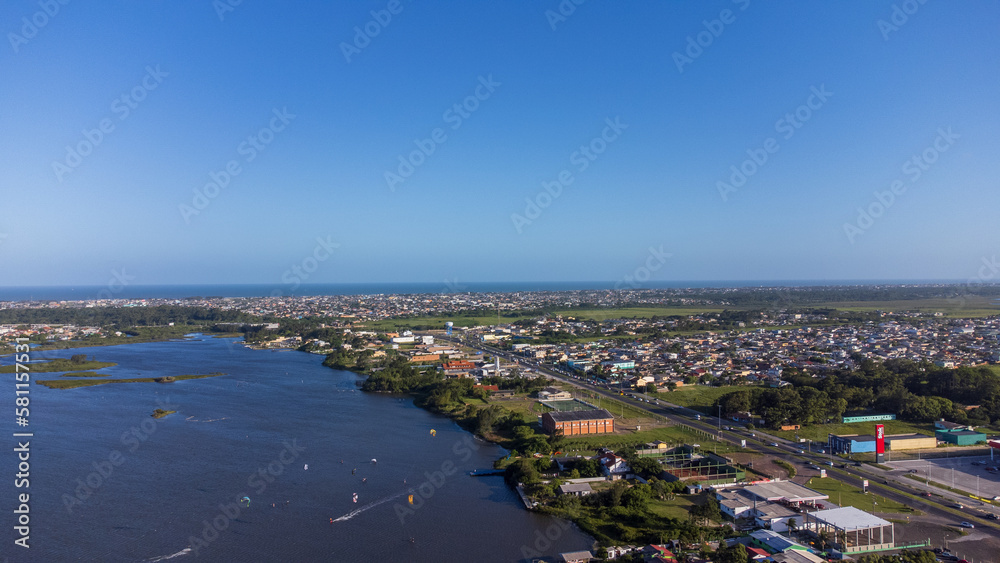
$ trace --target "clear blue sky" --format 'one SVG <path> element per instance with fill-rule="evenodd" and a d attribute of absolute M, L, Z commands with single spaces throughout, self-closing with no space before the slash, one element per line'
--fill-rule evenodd
<path fill-rule="evenodd" d="M 0 193 L 0 285 L 101 284 L 121 268 L 137 283 L 274 283 L 294 265 L 311 267 L 318 237 L 339 244 L 328 254 L 323 249 L 308 282 L 618 280 L 646 264 L 652 246 L 670 254 L 652 274 L 654 280 L 965 278 L 976 276 L 984 258 L 999 254 L 1000 131 L 1000 5 L 994 2 L 894 2 L 915 13 L 895 13 L 893 2 L 632 2 L 587 1 L 558 21 L 559 2 L 409 2 L 280 2 L 246 1 L 219 16 L 218 1 L 71 2 L 49 17 L 35 0 L 9 0 L 0 5 L 5 42 L 0 48 Z M 409 176 L 391 190 L 385 176 L 439 127 L 439 141 Z M 199 211 L 194 195 L 233 160 L 240 173 Z M 768 157 L 736 192 L 718 188 L 748 157 L 748 149 Z M 895 180 L 905 189 L 877 219 L 858 221 L 858 207 L 879 211 L 874 191 L 889 192 Z M 538 194 L 564 170 L 574 180 L 551 202 Z M 346 57 L 344 49 L 365 26 L 378 34 Z M 604 150 L 584 169 L 574 154 L 583 144 Z M 255 159 L 243 141 L 273 123 L 278 132 L 264 131 Z M 550 204 L 525 223 L 526 197 Z M 797 111 L 808 118 L 791 130 L 778 121 Z M 920 153 L 936 160 L 924 170 L 905 162 Z M 85 132 L 109 127 L 90 152 Z M 371 11 L 397 10 L 383 26 Z M 627 127 L 616 134 L 604 128 L 616 118 Z M 459 121 L 453 105 L 475 107 Z M 89 152 L 77 162 L 66 146 Z M 275 109 L 295 116 L 275 121 Z"/>

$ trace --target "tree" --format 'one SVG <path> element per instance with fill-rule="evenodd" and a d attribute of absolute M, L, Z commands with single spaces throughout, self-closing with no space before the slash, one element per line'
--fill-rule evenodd
<path fill-rule="evenodd" d="M 790 518 L 787 522 L 787 526 L 790 533 L 790 534 L 794 532 L 797 527 L 797 522 L 795 518 Z"/>
<path fill-rule="evenodd" d="M 70 357 L 70 361 L 75 364 L 79 364 L 85 362 L 86 360 L 86 355 L 84 354 L 75 354 Z"/>
<path fill-rule="evenodd" d="M 737 543 L 730 547 L 721 547 L 716 553 L 716 558 L 719 563 L 746 563 L 750 560 L 748 554 L 744 545 Z"/>

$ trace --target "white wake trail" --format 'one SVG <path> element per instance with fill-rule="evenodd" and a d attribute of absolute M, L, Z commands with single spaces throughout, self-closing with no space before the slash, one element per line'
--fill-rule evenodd
<path fill-rule="evenodd" d="M 375 507 L 408 494 L 408 490 L 396 495 L 390 496 L 379 500 L 359 508 L 338 518 L 334 519 L 334 522 L 340 522 L 349 520 L 361 513 Z"/>

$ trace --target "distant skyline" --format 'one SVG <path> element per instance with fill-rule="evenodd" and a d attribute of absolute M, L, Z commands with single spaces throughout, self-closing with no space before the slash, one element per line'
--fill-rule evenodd
<path fill-rule="evenodd" d="M 0 47 L 0 122 L 4 123 L 0 167 L 0 286 L 101 286 L 122 272 L 132 285 L 235 284 L 341 283 L 615 281 L 638 275 L 649 284 L 691 280 L 977 280 L 990 283 L 1000 279 L 995 211 L 1000 207 L 1000 79 L 999 4 L 883 1 L 853 5 L 731 0 L 698 3 L 545 1 L 538 3 L 368 1 L 356 3 L 209 2 L 114 4 L 13 0 L 0 5 L 6 44 Z"/>

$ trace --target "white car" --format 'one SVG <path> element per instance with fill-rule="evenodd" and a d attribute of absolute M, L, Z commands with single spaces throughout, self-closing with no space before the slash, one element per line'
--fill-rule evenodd
<path fill-rule="evenodd" d="M 973 523 L 962 521 L 964 522 L 961 522 L 960 526 L 967 528 L 974 528 L 974 524 L 971 524 Z"/>

